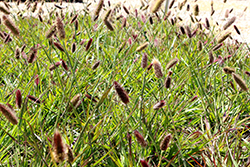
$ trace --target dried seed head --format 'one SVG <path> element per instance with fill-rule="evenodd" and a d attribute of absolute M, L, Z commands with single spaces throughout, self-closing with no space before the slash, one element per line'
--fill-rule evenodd
<path fill-rule="evenodd" d="M 160 144 L 160 149 L 164 151 L 169 147 L 169 144 L 172 138 L 172 136 L 173 135 L 169 134 L 166 136 L 165 137 Z"/>
<path fill-rule="evenodd" d="M 235 16 L 233 17 L 229 20 L 227 21 L 223 27 L 223 30 L 225 30 L 229 27 L 235 22 L 236 18 Z"/>
<path fill-rule="evenodd" d="M 71 24 L 76 21 L 76 20 L 78 16 L 78 14 L 77 14 L 71 19 L 70 24 Z"/>
<path fill-rule="evenodd" d="M 3 23 L 14 35 L 19 36 L 19 31 L 17 27 L 15 25 L 9 18 L 8 16 L 4 15 L 2 16 L 3 22 Z"/>
<path fill-rule="evenodd" d="M 203 48 L 202 43 L 199 39 L 197 46 L 198 45 L 197 47 L 198 51 L 202 51 L 202 46 Z"/>
<path fill-rule="evenodd" d="M 16 92 L 16 106 L 19 108 L 21 108 L 22 100 L 21 90 L 20 92 L 19 88 Z"/>
<path fill-rule="evenodd" d="M 97 7 L 94 13 L 94 17 L 98 17 L 102 8 L 104 1 L 105 0 L 99 0 Z"/>
<path fill-rule="evenodd" d="M 149 167 L 149 165 L 146 160 L 142 159 L 141 158 L 140 162 L 142 166 L 143 167 Z"/>
<path fill-rule="evenodd" d="M 93 39 L 91 38 L 90 38 L 86 46 L 85 50 L 88 51 L 92 43 Z"/>
<path fill-rule="evenodd" d="M 64 52 L 64 49 L 60 43 L 54 42 L 53 43 L 56 47 L 57 48 L 61 51 Z"/>
<path fill-rule="evenodd" d="M 75 20 L 74 24 L 75 22 L 75 30 L 78 30 L 79 25 L 79 21 L 77 20 Z"/>
<path fill-rule="evenodd" d="M 169 4 L 169 9 L 171 9 L 172 8 L 175 1 L 176 0 L 172 0 Z"/>
<path fill-rule="evenodd" d="M 114 83 L 114 87 L 116 91 L 116 92 L 124 104 L 130 103 L 129 102 L 129 97 L 126 92 L 121 86 L 118 82 L 114 81 L 113 85 Z"/>
<path fill-rule="evenodd" d="M 64 25 L 61 18 L 57 17 L 56 22 L 57 32 L 60 39 L 64 39 L 65 38 L 65 34 Z"/>
<path fill-rule="evenodd" d="M 152 62 L 154 69 L 155 74 L 157 78 L 159 78 L 163 77 L 162 68 L 160 62 L 156 59 L 154 58 Z"/>
<path fill-rule="evenodd" d="M 246 84 L 244 80 L 238 75 L 234 73 L 232 73 L 233 77 L 233 78 L 238 85 L 240 86 L 242 90 L 247 91 L 248 91 L 247 85 Z"/>
<path fill-rule="evenodd" d="M 65 157 L 65 146 L 63 142 L 62 137 L 58 130 L 56 130 L 54 134 L 53 143 L 53 158 L 54 158 L 56 162 L 60 162 L 64 161 Z"/>
<path fill-rule="evenodd" d="M 125 12 L 129 15 L 130 13 L 128 9 L 123 5 L 123 8 Z"/>
<path fill-rule="evenodd" d="M 250 76 L 250 72 L 249 71 L 245 71 L 244 73 L 249 76 Z"/>
<path fill-rule="evenodd" d="M 194 15 L 197 16 L 199 15 L 199 7 L 197 3 L 194 7 Z"/>
<path fill-rule="evenodd" d="M 142 147 L 146 147 L 147 146 L 147 142 L 145 141 L 143 136 L 138 132 L 140 131 L 135 130 L 134 132 L 135 138 L 136 136 L 137 141 Z"/>
<path fill-rule="evenodd" d="M 140 52 L 146 48 L 149 44 L 150 43 L 146 42 L 144 43 L 138 47 L 137 47 L 136 51 L 139 52 Z"/>
<path fill-rule="evenodd" d="M 147 66 L 148 57 L 146 53 L 144 53 L 142 57 L 141 64 L 142 69 L 143 68 L 146 68 Z"/>
<path fill-rule="evenodd" d="M 15 114 L 15 111 L 13 110 L 9 107 L 1 103 L 0 104 L 0 110 L 6 118 L 6 119 L 12 123 L 14 125 L 16 125 L 18 123 L 18 119 Z"/>
<path fill-rule="evenodd" d="M 80 101 L 80 100 L 81 95 L 80 94 L 76 94 L 71 100 L 68 107 L 67 111 L 69 112 L 73 111 L 71 110 L 76 107 L 78 102 Z"/>
<path fill-rule="evenodd" d="M 107 21 L 111 13 L 111 9 L 109 9 L 106 13 L 103 20 L 105 21 L 103 22 Z"/>
<path fill-rule="evenodd" d="M 186 26 L 185 29 L 185 31 L 188 37 L 191 38 L 192 36 L 192 34 L 189 26 Z"/>
<path fill-rule="evenodd" d="M 37 49 L 34 47 L 32 47 L 29 52 L 27 61 L 29 62 L 27 63 L 32 63 L 36 60 L 37 54 Z"/>
<path fill-rule="evenodd" d="M 177 59 L 179 58 L 176 58 L 172 59 L 166 66 L 167 71 L 168 70 L 177 64 L 179 60 Z"/>
<path fill-rule="evenodd" d="M 170 88 L 172 78 L 168 75 L 166 79 L 165 80 L 164 84 L 165 88 L 168 88 L 166 89 Z"/>
<path fill-rule="evenodd" d="M 235 73 L 235 69 L 234 69 L 230 67 L 227 66 L 223 68 L 223 70 L 226 74 L 230 74 Z"/>
<path fill-rule="evenodd" d="M 215 51 L 216 51 L 222 47 L 224 45 L 221 43 L 219 44 L 215 46 L 214 46 L 212 50 Z"/>
<path fill-rule="evenodd" d="M 153 19 L 151 15 L 149 18 L 149 21 L 152 26 L 153 22 Z"/>
<path fill-rule="evenodd" d="M 214 57 L 212 51 L 209 51 L 208 55 L 209 53 L 209 61 L 211 65 L 214 61 Z"/>
<path fill-rule="evenodd" d="M 122 28 L 126 27 L 127 19 L 124 17 L 122 21 Z"/>
<path fill-rule="evenodd" d="M 9 15 L 10 13 L 10 11 L 9 10 L 2 6 L 0 6 L 0 11 L 4 13 L 5 14 Z"/>
<path fill-rule="evenodd" d="M 49 70 L 52 71 L 58 67 L 61 63 L 62 62 L 57 62 L 55 63 L 51 65 L 50 64 Z"/>
<path fill-rule="evenodd" d="M 37 1 L 35 1 L 31 11 L 34 13 L 36 11 L 37 7 Z"/>
<path fill-rule="evenodd" d="M 67 160 L 70 164 L 71 163 L 74 161 L 74 156 L 72 150 L 69 145 L 66 144 L 66 148 L 67 148 L 66 152 Z"/>
<path fill-rule="evenodd" d="M 21 52 L 24 52 L 25 47 L 26 49 L 26 44 L 24 44 L 21 48 Z"/>
<path fill-rule="evenodd" d="M 60 59 L 62 67 L 67 71 L 68 71 L 68 67 L 66 63 L 63 59 Z"/>
<path fill-rule="evenodd" d="M 231 32 L 228 32 L 226 33 L 219 38 L 218 38 L 217 42 L 220 43 L 224 42 L 231 34 Z"/>
<path fill-rule="evenodd" d="M 181 34 L 185 34 L 185 30 L 183 26 L 181 26 L 179 27 Z"/>
<path fill-rule="evenodd" d="M 43 19 L 41 15 L 39 13 L 38 17 L 40 22 L 43 22 Z"/>
<path fill-rule="evenodd" d="M 208 28 L 210 28 L 210 24 L 208 19 L 206 17 L 205 21 L 207 29 Z"/>
<path fill-rule="evenodd" d="M 100 61 L 97 61 L 93 64 L 92 69 L 93 70 L 94 70 L 98 68 L 100 64 Z"/>
<path fill-rule="evenodd" d="M 104 23 L 110 31 L 114 31 L 114 29 L 112 25 L 108 20 L 104 20 Z"/>
<path fill-rule="evenodd" d="M 165 106 L 166 102 L 164 100 L 160 100 L 162 101 L 157 102 L 153 107 L 154 110 L 158 110 L 163 107 Z"/>
<path fill-rule="evenodd" d="M 152 14 L 153 13 L 159 12 L 158 11 L 161 7 L 162 3 L 166 0 L 156 0 L 156 1 L 153 5 L 152 9 L 151 10 Z"/>
<path fill-rule="evenodd" d="M 40 104 L 41 102 L 39 99 L 31 95 L 26 96 L 28 97 L 28 99 L 36 103 Z"/>
<path fill-rule="evenodd" d="M 239 30 L 235 24 L 234 27 L 234 28 L 238 35 L 242 35 L 241 34 Z"/>
<path fill-rule="evenodd" d="M 71 47 L 71 52 L 74 53 L 76 49 L 76 43 L 74 42 Z"/>
<path fill-rule="evenodd" d="M 17 47 L 15 51 L 15 58 L 18 59 L 20 58 L 20 49 Z"/>
<path fill-rule="evenodd" d="M 56 25 L 52 25 L 50 29 L 47 31 L 46 30 L 45 36 L 48 40 L 50 38 L 55 34 L 56 30 Z"/>

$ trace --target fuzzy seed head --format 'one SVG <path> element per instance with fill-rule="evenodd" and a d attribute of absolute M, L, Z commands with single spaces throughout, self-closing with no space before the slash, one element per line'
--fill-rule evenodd
<path fill-rule="evenodd" d="M 64 49 L 60 43 L 54 42 L 53 43 L 56 47 L 57 48 L 61 51 L 64 52 Z"/>
<path fill-rule="evenodd" d="M 66 63 L 63 59 L 59 59 L 61 60 L 61 64 L 63 68 L 67 71 L 68 71 L 68 67 Z"/>
<path fill-rule="evenodd" d="M 0 110 L 2 113 L 6 118 L 6 119 L 14 125 L 16 125 L 18 123 L 18 119 L 15 114 L 15 111 L 13 110 L 9 107 L 8 106 L 1 103 L 0 104 Z"/>
<path fill-rule="evenodd" d="M 141 158 L 140 162 L 142 166 L 143 167 L 149 167 L 149 165 L 146 160 L 142 159 Z"/>
<path fill-rule="evenodd" d="M 125 12 L 129 15 L 130 13 L 128 9 L 123 5 L 123 8 Z"/>
<path fill-rule="evenodd" d="M 209 61 L 211 65 L 214 61 L 214 57 L 212 51 L 211 51 L 207 54 L 209 54 Z"/>
<path fill-rule="evenodd" d="M 70 164 L 71 163 L 74 161 L 74 156 L 72 150 L 69 145 L 66 144 L 67 151 L 66 152 L 67 160 Z"/>
<path fill-rule="evenodd" d="M 19 108 L 21 108 L 22 100 L 21 90 L 20 92 L 19 88 L 16 92 L 16 106 Z"/>
<path fill-rule="evenodd" d="M 3 23 L 14 35 L 19 36 L 19 34 L 20 34 L 18 29 L 15 25 L 9 18 L 8 16 L 4 15 L 2 16 L 3 22 Z"/>
<path fill-rule="evenodd" d="M 137 141 L 142 147 L 146 147 L 147 146 L 147 142 L 145 141 L 143 136 L 138 132 L 140 131 L 135 130 L 134 132 L 135 138 L 136 136 Z"/>
<path fill-rule="evenodd" d="M 62 62 L 57 62 L 55 63 L 51 65 L 50 64 L 49 70 L 52 71 L 58 67 L 61 63 Z"/>
<path fill-rule="evenodd" d="M 114 87 L 116 91 L 116 92 L 124 104 L 128 104 L 129 102 L 129 97 L 126 92 L 121 86 L 118 82 L 114 81 L 113 85 L 114 83 Z"/>
<path fill-rule="evenodd" d="M 57 17 L 56 22 L 56 26 L 58 35 L 60 39 L 64 39 L 65 38 L 65 34 L 64 25 L 61 18 Z"/>
<path fill-rule="evenodd" d="M 36 60 L 37 54 L 37 49 L 34 47 L 32 47 L 29 52 L 27 61 L 29 62 L 27 63 L 32 63 Z"/>
<path fill-rule="evenodd" d="M 53 148 L 54 158 L 56 162 L 60 162 L 64 161 L 65 157 L 65 146 L 62 139 L 61 135 L 57 129 L 54 134 L 53 143 L 54 148 L 53 146 Z"/>
<path fill-rule="evenodd" d="M 171 82 L 172 78 L 168 75 L 166 79 L 165 80 L 164 84 L 165 88 L 168 88 L 166 89 L 170 88 L 171 84 Z"/>
<path fill-rule="evenodd" d="M 144 53 L 142 57 L 141 63 L 141 67 L 144 68 L 146 68 L 147 67 L 148 57 L 146 53 Z"/>
<path fill-rule="evenodd" d="M 223 44 L 221 43 L 219 44 L 215 46 L 214 46 L 212 50 L 215 51 L 216 51 L 221 48 Z"/>
<path fill-rule="evenodd" d="M 197 3 L 194 7 L 194 15 L 197 16 L 199 15 L 199 7 Z"/>
<path fill-rule="evenodd" d="M 235 22 L 236 18 L 235 16 L 233 17 L 229 20 L 227 21 L 223 27 L 223 30 L 226 30 L 228 28 Z"/>
<path fill-rule="evenodd" d="M 146 48 L 149 44 L 150 43 L 146 42 L 144 43 L 138 47 L 137 47 L 136 51 L 139 52 L 140 52 Z"/>
<path fill-rule="evenodd" d="M 219 43 L 221 43 L 225 41 L 231 34 L 231 32 L 228 32 L 226 33 L 220 37 L 217 41 Z"/>
<path fill-rule="evenodd" d="M 247 91 L 248 91 L 248 88 L 244 80 L 238 75 L 234 73 L 232 73 L 233 78 L 235 81 L 239 86 L 242 90 Z"/>
<path fill-rule="evenodd" d="M 94 17 L 99 16 L 101 10 L 104 2 L 104 0 L 99 0 L 99 2 L 96 9 L 94 13 Z"/>
<path fill-rule="evenodd" d="M 242 35 L 241 34 L 237 26 L 235 25 L 234 24 L 234 28 L 238 35 Z"/>
<path fill-rule="evenodd" d="M 226 74 L 230 74 L 235 73 L 235 69 L 234 69 L 230 67 L 227 66 L 223 68 L 223 70 Z"/>
<path fill-rule="evenodd" d="M 98 61 L 94 63 L 92 67 L 92 70 L 94 70 L 98 68 L 100 64 L 100 61 Z"/>
<path fill-rule="evenodd" d="M 153 59 L 152 63 L 154 68 L 155 75 L 158 79 L 159 78 L 163 77 L 162 68 L 160 63 L 157 59 Z"/>
<path fill-rule="evenodd" d="M 190 30 L 189 26 L 186 26 L 185 29 L 185 31 L 188 37 L 191 38 L 192 36 L 191 30 Z"/>
<path fill-rule="evenodd" d="M 15 51 L 15 58 L 18 59 L 20 58 L 20 49 L 17 47 Z"/>
<path fill-rule="evenodd" d="M 10 13 L 10 11 L 4 7 L 2 6 L 0 6 L 0 11 L 7 15 L 11 14 Z"/>
<path fill-rule="evenodd" d="M 177 58 L 172 59 L 166 66 L 167 71 L 168 70 L 173 67 L 178 63 L 179 59 Z"/>
<path fill-rule="evenodd" d="M 112 25 L 108 20 L 104 20 L 104 23 L 106 26 L 110 31 L 114 31 L 114 29 Z"/>
<path fill-rule="evenodd" d="M 158 110 L 166 105 L 166 102 L 164 100 L 160 100 L 162 101 L 157 102 L 153 107 L 154 110 Z"/>
<path fill-rule="evenodd" d="M 202 46 L 203 48 L 202 43 L 199 39 L 198 44 L 197 48 L 199 50 L 197 51 L 202 51 Z"/>
<path fill-rule="evenodd" d="M 76 43 L 74 42 L 71 47 L 71 52 L 74 53 L 76 49 Z"/>
<path fill-rule="evenodd" d="M 48 40 L 50 38 L 55 34 L 56 30 L 56 25 L 52 25 L 50 29 L 46 32 L 45 36 Z"/>
<path fill-rule="evenodd" d="M 28 97 L 28 99 L 36 103 L 40 104 L 41 102 L 39 99 L 31 95 L 26 96 Z"/>
<path fill-rule="evenodd" d="M 166 0 L 156 0 L 156 1 L 153 5 L 152 9 L 151 10 L 152 14 L 153 13 L 159 12 L 158 11 L 161 7 L 162 3 Z"/>
<path fill-rule="evenodd" d="M 68 111 L 69 112 L 71 112 L 73 108 L 75 108 L 77 104 L 80 100 L 81 95 L 80 94 L 76 94 L 71 100 L 69 104 Z"/>
<path fill-rule="evenodd" d="M 90 38 L 86 46 L 85 50 L 88 51 L 93 41 L 93 40 L 94 39 Z"/>
<path fill-rule="evenodd" d="M 170 134 L 166 135 L 165 137 L 160 144 L 160 149 L 164 151 L 168 149 L 167 148 L 169 147 L 170 142 L 172 138 L 172 135 Z"/>

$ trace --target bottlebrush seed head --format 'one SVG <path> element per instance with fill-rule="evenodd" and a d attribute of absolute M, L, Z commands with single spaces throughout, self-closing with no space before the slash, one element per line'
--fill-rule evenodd
<path fill-rule="evenodd" d="M 242 90 L 247 91 L 248 91 L 248 88 L 244 80 L 238 75 L 234 73 L 232 73 L 233 78 L 238 85 L 239 85 Z"/>
<path fill-rule="evenodd" d="M 166 102 L 163 100 L 160 101 L 153 106 L 154 111 L 155 110 L 158 110 L 166 105 Z"/>
<path fill-rule="evenodd" d="M 53 157 L 55 160 L 55 161 L 59 163 L 60 162 L 64 161 L 65 157 L 65 146 L 63 142 L 62 137 L 58 130 L 56 130 L 54 134 L 53 143 L 53 155 L 54 153 Z"/>
<path fill-rule="evenodd" d="M 219 44 L 215 46 L 214 46 L 212 50 L 215 51 L 221 48 L 223 44 L 221 43 Z"/>
<path fill-rule="evenodd" d="M 160 62 L 156 59 L 154 58 L 152 62 L 154 69 L 155 75 L 158 79 L 159 78 L 163 77 L 162 68 Z"/>
<path fill-rule="evenodd" d="M 21 90 L 20 92 L 19 88 L 16 92 L 16 106 L 19 108 L 21 108 L 22 100 Z"/>
<path fill-rule="evenodd" d="M 111 9 L 109 9 L 106 13 L 103 20 L 105 21 L 103 22 L 107 21 L 111 13 Z"/>
<path fill-rule="evenodd" d="M 175 1 L 176 0 L 172 0 L 169 4 L 169 9 L 171 9 L 172 8 Z"/>
<path fill-rule="evenodd" d="M 15 58 L 18 59 L 20 58 L 20 49 L 17 47 L 15 51 Z"/>
<path fill-rule="evenodd" d="M 106 26 L 110 31 L 114 31 L 114 29 L 112 25 L 108 20 L 104 20 L 104 23 Z"/>
<path fill-rule="evenodd" d="M 140 52 L 146 48 L 149 44 L 150 43 L 146 42 L 144 43 L 138 47 L 137 47 L 136 51 L 139 52 Z"/>
<path fill-rule="evenodd" d="M 58 35 L 60 39 L 64 39 L 65 38 L 65 34 L 64 25 L 61 19 L 62 18 L 57 17 L 56 22 L 56 26 Z"/>
<path fill-rule="evenodd" d="M 9 107 L 1 103 L 0 104 L 0 110 L 2 113 L 6 118 L 6 119 L 14 125 L 16 125 L 18 123 L 18 119 L 15 114 L 14 110 L 13 110 Z"/>
<path fill-rule="evenodd" d="M 76 49 L 76 43 L 74 42 L 71 47 L 71 52 L 74 53 Z"/>
<path fill-rule="evenodd" d="M 4 15 L 2 16 L 3 22 L 3 23 L 14 35 L 19 36 L 19 34 L 20 34 L 18 29 L 15 25 L 9 18 L 8 16 Z"/>
<path fill-rule="evenodd" d="M 124 90 L 118 82 L 114 81 L 113 85 L 114 83 L 114 87 L 116 91 L 116 92 L 120 98 L 121 100 L 124 104 L 128 104 L 129 102 L 129 97 L 125 90 Z"/>
<path fill-rule="evenodd" d="M 192 36 L 192 34 L 190 29 L 189 26 L 186 26 L 185 29 L 186 34 L 190 39 Z"/>
<path fill-rule="evenodd" d="M 172 138 L 172 135 L 170 134 L 166 135 L 165 137 L 160 144 L 160 149 L 164 151 L 168 149 L 167 148 L 169 147 L 170 142 Z"/>
<path fill-rule="evenodd" d="M 209 61 L 211 65 L 214 61 L 214 57 L 212 51 L 209 51 L 208 56 L 209 54 Z"/>
<path fill-rule="evenodd" d="M 122 21 L 122 28 L 126 27 L 127 19 L 124 17 Z"/>
<path fill-rule="evenodd" d="M 41 15 L 39 13 L 38 17 L 40 22 L 43 22 L 43 19 Z"/>
<path fill-rule="evenodd" d="M 158 12 L 161 7 L 162 3 L 166 0 L 156 0 L 156 1 L 153 5 L 151 9 L 151 12 L 154 13 Z"/>
<path fill-rule="evenodd" d="M 88 51 L 93 41 L 93 40 L 94 39 L 90 38 L 86 46 L 85 50 Z"/>
<path fill-rule="evenodd" d="M 145 141 L 143 136 L 138 132 L 140 131 L 135 130 L 134 132 L 135 138 L 136 136 L 137 141 L 142 147 L 146 147 L 147 146 L 147 142 Z"/>
<path fill-rule="evenodd" d="M 166 66 L 167 71 L 168 70 L 177 64 L 179 60 L 178 58 L 176 58 L 172 59 Z"/>
<path fill-rule="evenodd" d="M 203 48 L 202 43 L 199 39 L 198 44 L 197 48 L 199 50 L 197 51 L 202 51 L 202 46 Z"/>
<path fill-rule="evenodd" d="M 144 53 L 142 57 L 141 63 L 141 67 L 144 68 L 146 68 L 147 67 L 148 57 L 146 53 Z"/>
<path fill-rule="evenodd" d="M 168 75 L 166 79 L 165 80 L 164 84 L 165 88 L 168 88 L 166 89 L 170 88 L 171 84 L 171 82 L 172 78 Z"/>
<path fill-rule="evenodd" d="M 130 13 L 128 9 L 123 5 L 123 8 L 125 12 L 129 15 Z"/>
<path fill-rule="evenodd" d="M 230 67 L 227 66 L 223 68 L 223 70 L 226 74 L 230 74 L 235 73 L 235 69 L 234 69 Z"/>
<path fill-rule="evenodd" d="M 199 7 L 197 3 L 194 7 L 194 15 L 197 16 L 199 15 Z"/>
<path fill-rule="evenodd" d="M 235 24 L 234 27 L 234 28 L 238 35 L 242 35 L 241 34 L 239 30 Z"/>
<path fill-rule="evenodd" d="M 70 24 L 71 24 L 77 19 L 78 15 L 77 14 L 71 19 Z"/>
<path fill-rule="evenodd" d="M 64 49 L 60 43 L 54 42 L 53 43 L 56 47 L 57 48 L 61 51 L 64 52 Z"/>
<path fill-rule="evenodd" d="M 226 30 L 228 28 L 235 22 L 236 18 L 235 16 L 233 17 L 227 21 L 223 27 L 223 30 Z"/>
<path fill-rule="evenodd" d="M 46 30 L 45 36 L 48 40 L 50 38 L 55 34 L 56 30 L 56 25 L 52 25 L 50 29 L 47 31 Z"/>
<path fill-rule="evenodd" d="M 37 49 L 34 47 L 32 47 L 29 52 L 27 61 L 29 62 L 27 63 L 32 63 L 36 60 L 37 54 Z"/>
<path fill-rule="evenodd" d="M 231 34 L 231 32 L 228 32 L 226 33 L 220 37 L 217 41 L 219 43 L 221 43 L 225 41 Z"/>
<path fill-rule="evenodd" d="M 100 61 L 98 61 L 94 63 L 92 67 L 92 70 L 94 70 L 98 68 L 100 64 Z"/>
<path fill-rule="evenodd" d="M 69 104 L 68 111 L 68 112 L 72 111 L 73 108 L 76 107 L 77 104 L 80 99 L 81 95 L 79 94 L 78 94 L 74 96 L 71 100 Z"/>
<path fill-rule="evenodd" d="M 26 96 L 29 97 L 27 98 L 34 102 L 40 104 L 41 102 L 39 99 L 31 95 Z"/>
<path fill-rule="evenodd" d="M 140 162 L 142 166 L 143 167 L 149 167 L 149 165 L 146 160 L 142 159 L 141 158 Z"/>
<path fill-rule="evenodd" d="M 7 15 L 11 14 L 10 13 L 10 11 L 4 7 L 2 6 L 0 6 L 0 11 Z"/>
<path fill-rule="evenodd" d="M 96 9 L 95 10 L 94 14 L 94 18 L 99 16 L 101 10 L 104 2 L 104 0 L 99 0 L 99 2 Z"/>
<path fill-rule="evenodd" d="M 68 67 L 66 63 L 63 59 L 59 59 L 61 60 L 61 64 L 63 68 L 67 71 L 68 71 Z"/>
<path fill-rule="evenodd" d="M 51 65 L 49 68 L 50 71 L 52 71 L 58 67 L 61 63 L 62 62 L 56 62 L 56 63 Z"/>
<path fill-rule="evenodd" d="M 74 161 L 74 156 L 72 150 L 69 145 L 66 144 L 67 151 L 66 152 L 67 160 L 70 164 L 71 163 Z"/>
<path fill-rule="evenodd" d="M 250 76 L 250 72 L 249 71 L 245 71 L 244 73 L 249 76 Z"/>

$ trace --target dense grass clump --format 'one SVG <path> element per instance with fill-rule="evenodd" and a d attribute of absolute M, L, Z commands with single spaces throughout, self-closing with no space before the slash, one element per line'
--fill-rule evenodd
<path fill-rule="evenodd" d="M 201 12 L 197 4 L 187 4 L 188 1 L 182 1 L 175 9 L 176 1 L 172 0 L 166 10 L 162 10 L 165 1 L 160 0 L 148 5 L 144 3 L 140 8 L 133 10 L 127 6 L 116 5 L 100 0 L 95 10 L 89 10 L 89 4 L 81 4 L 81 10 L 70 10 L 65 7 L 65 3 L 49 6 L 45 3 L 36 2 L 16 3 L 3 3 L 0 9 L 3 22 L 0 29 L 1 42 L 0 59 L 0 164 L 4 166 L 141 166 L 185 166 L 246 166 L 250 164 L 249 117 L 250 107 L 249 102 L 250 72 L 249 46 L 232 38 L 231 31 L 236 30 L 239 36 L 240 32 L 236 25 L 231 26 L 237 18 L 233 17 L 220 28 L 210 19 L 199 16 Z M 191 17 L 183 19 L 177 13 L 186 10 Z"/>

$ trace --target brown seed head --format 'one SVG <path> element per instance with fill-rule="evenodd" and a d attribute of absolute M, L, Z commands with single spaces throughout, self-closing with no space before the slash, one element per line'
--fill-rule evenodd
<path fill-rule="evenodd" d="M 69 145 L 66 144 L 67 152 L 66 150 L 67 160 L 70 164 L 71 163 L 74 161 L 74 156 L 72 150 Z"/>
<path fill-rule="evenodd" d="M 46 32 L 45 36 L 48 40 L 50 38 L 55 34 L 56 30 L 56 25 L 52 25 L 50 29 L 47 31 Z"/>
<path fill-rule="evenodd" d="M 90 38 L 86 46 L 85 50 L 88 51 L 92 43 L 93 39 L 91 38 Z"/>
<path fill-rule="evenodd" d="M 244 80 L 238 75 L 234 73 L 232 73 L 233 77 L 233 78 L 237 84 L 241 87 L 242 90 L 247 91 L 248 91 L 248 88 Z"/>
<path fill-rule="evenodd" d="M 106 13 L 103 20 L 105 21 L 103 22 L 107 21 L 111 13 L 111 9 L 109 9 Z"/>
<path fill-rule="evenodd" d="M 202 43 L 199 39 L 197 46 L 198 45 L 197 47 L 198 51 L 202 51 L 202 46 L 203 48 Z"/>
<path fill-rule="evenodd" d="M 55 63 L 51 65 L 50 64 L 49 70 L 52 71 L 58 67 L 61 63 L 62 62 L 57 62 Z"/>
<path fill-rule="evenodd" d="M 185 29 L 185 31 L 188 37 L 191 38 L 192 36 L 192 34 L 189 26 L 186 26 Z"/>
<path fill-rule="evenodd" d="M 164 100 L 160 100 L 162 101 L 157 102 L 153 107 L 154 110 L 158 110 L 163 107 L 165 106 L 166 102 Z"/>
<path fill-rule="evenodd" d="M 159 12 L 158 11 L 161 7 L 162 3 L 166 0 L 157 0 L 153 5 L 153 6 L 151 10 L 152 14 L 153 13 Z"/>
<path fill-rule="evenodd" d="M 104 2 L 104 0 L 99 0 L 99 2 L 96 9 L 94 13 L 94 17 L 99 16 L 101 10 Z"/>
<path fill-rule="evenodd" d="M 212 51 L 209 51 L 208 55 L 209 53 L 209 61 L 211 65 L 214 61 L 214 57 Z"/>
<path fill-rule="evenodd" d="M 78 14 L 77 14 L 73 17 L 72 18 L 70 22 L 70 24 L 71 24 L 76 21 L 76 20 L 78 16 Z"/>
<path fill-rule="evenodd" d="M 154 58 L 152 62 L 154 69 L 155 75 L 158 79 L 159 78 L 163 77 L 162 68 L 160 62 L 156 59 Z"/>
<path fill-rule="evenodd" d="M 65 34 L 64 25 L 61 18 L 57 17 L 56 22 L 56 26 L 58 35 L 60 39 L 64 39 L 65 38 Z"/>
<path fill-rule="evenodd" d="M 145 141 L 143 136 L 138 132 L 140 131 L 135 130 L 134 132 L 135 138 L 136 136 L 137 141 L 142 147 L 146 147 L 147 146 L 147 142 Z"/>
<path fill-rule="evenodd" d="M 80 100 L 81 95 L 80 94 L 76 94 L 71 100 L 69 104 L 68 109 L 68 110 L 66 111 L 71 112 L 73 108 L 75 108 L 77 104 Z"/>
<path fill-rule="evenodd" d="M 36 103 L 40 104 L 41 102 L 39 99 L 31 95 L 26 96 L 28 97 L 28 99 Z"/>
<path fill-rule="evenodd" d="M 36 60 L 37 54 L 37 49 L 34 47 L 32 47 L 29 52 L 27 61 L 29 62 L 27 63 L 32 63 Z"/>
<path fill-rule="evenodd" d="M 194 7 L 194 15 L 197 16 L 199 15 L 199 7 L 197 3 Z"/>
<path fill-rule="evenodd" d="M 235 24 L 234 27 L 234 28 L 238 35 L 242 35 L 241 34 L 239 30 Z"/>
<path fill-rule="evenodd" d="M 228 32 L 226 33 L 219 38 L 218 38 L 217 42 L 220 43 L 224 42 L 231 34 L 231 32 Z"/>
<path fill-rule="evenodd" d="M 146 53 L 144 53 L 142 57 L 141 64 L 142 69 L 143 68 L 146 68 L 147 66 L 148 57 Z"/>
<path fill-rule="evenodd" d="M 138 47 L 137 47 L 136 51 L 139 52 L 140 52 L 146 48 L 149 44 L 150 43 L 146 42 L 144 43 Z"/>
<path fill-rule="evenodd" d="M 64 52 L 64 49 L 60 43 L 54 42 L 53 43 L 56 47 L 57 48 L 61 51 Z"/>
<path fill-rule="evenodd" d="M 172 59 L 166 66 L 167 71 L 168 70 L 177 64 L 179 60 L 177 59 L 179 58 L 176 58 Z"/>
<path fill-rule="evenodd" d="M 141 158 L 140 163 L 142 166 L 143 167 L 149 167 L 149 165 L 146 160 L 142 159 Z"/>
<path fill-rule="evenodd" d="M 21 90 L 20 92 L 19 88 L 16 92 L 16 106 L 19 108 L 21 108 L 22 100 Z"/>
<path fill-rule="evenodd" d="M 10 13 L 10 11 L 9 10 L 2 6 L 0 6 L 0 11 L 4 13 L 5 14 L 9 15 Z"/>
<path fill-rule="evenodd" d="M 18 119 L 15 114 L 15 111 L 13 110 L 9 107 L 1 103 L 0 104 L 0 110 L 9 122 L 10 122 L 14 125 L 16 125 L 18 123 Z"/>
<path fill-rule="evenodd" d="M 76 49 L 76 43 L 74 42 L 71 47 L 71 52 L 74 53 Z"/>
<path fill-rule="evenodd" d="M 168 75 L 166 79 L 165 80 L 164 84 L 165 88 L 168 88 L 166 89 L 170 88 L 172 78 Z"/>
<path fill-rule="evenodd" d="M 20 49 L 17 47 L 15 51 L 15 58 L 18 59 L 20 58 Z"/>
<path fill-rule="evenodd" d="M 100 64 L 100 61 L 97 61 L 93 64 L 92 69 L 93 70 L 94 70 L 98 68 Z"/>
<path fill-rule="evenodd" d="M 227 66 L 223 68 L 223 70 L 226 74 L 230 74 L 235 73 L 235 69 L 234 69 L 230 67 Z"/>
<path fill-rule="evenodd" d="M 114 83 L 114 87 L 116 91 L 116 92 L 124 104 L 128 104 L 129 102 L 129 97 L 126 92 L 121 86 L 118 82 L 114 81 L 113 85 Z"/>
<path fill-rule="evenodd" d="M 235 22 L 236 18 L 235 16 L 233 17 L 229 20 L 227 21 L 223 27 L 223 30 L 225 30 L 229 27 Z"/>
<path fill-rule="evenodd" d="M 125 12 L 129 15 L 130 13 L 128 9 L 123 5 L 123 8 Z"/>
<path fill-rule="evenodd" d="M 108 20 L 104 20 L 104 23 L 110 31 L 114 31 L 114 29 L 112 25 Z"/>
<path fill-rule="evenodd" d="M 212 51 L 216 51 L 222 47 L 224 45 L 221 43 L 213 47 Z"/>
<path fill-rule="evenodd" d="M 17 27 L 15 25 L 9 18 L 8 16 L 4 15 L 2 16 L 3 22 L 3 23 L 14 35 L 19 36 L 19 31 Z"/>
<path fill-rule="evenodd" d="M 64 161 L 65 157 L 65 146 L 62 139 L 61 135 L 57 129 L 54 134 L 53 143 L 53 148 L 54 158 L 56 162 L 60 162 Z"/>
<path fill-rule="evenodd" d="M 172 136 L 173 135 L 169 134 L 166 136 L 165 137 L 160 144 L 160 149 L 164 151 L 169 147 L 169 144 L 172 138 Z"/>
<path fill-rule="evenodd" d="M 63 59 L 60 59 L 62 67 L 67 71 L 68 71 L 68 67 L 66 63 Z"/>

